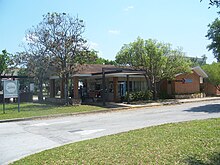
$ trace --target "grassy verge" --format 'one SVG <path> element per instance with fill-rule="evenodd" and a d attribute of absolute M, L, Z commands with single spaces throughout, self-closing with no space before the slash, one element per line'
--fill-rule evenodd
<path fill-rule="evenodd" d="M 105 137 L 71 144 L 38 153 L 13 163 L 16 164 L 75 164 L 133 164 L 185 164 L 192 165 L 196 164 L 205 165 L 220 165 L 220 117 L 219 119 L 215 119 L 196 121 L 174 124 L 170 124 L 142 129 Z"/>
<path fill-rule="evenodd" d="M 7 104 L 6 107 L 6 112 L 7 113 L 3 114 L 3 106 L 4 105 L 0 104 L 0 120 L 7 119 L 20 118 L 24 118 L 38 116 L 43 116 L 59 114 L 73 113 L 82 112 L 87 112 L 99 110 L 104 110 L 104 108 L 96 106 L 81 105 L 79 106 L 56 106 L 48 104 L 27 103 L 26 103 L 22 103 L 20 106 L 20 112 L 18 112 L 17 108 L 17 104 Z"/>

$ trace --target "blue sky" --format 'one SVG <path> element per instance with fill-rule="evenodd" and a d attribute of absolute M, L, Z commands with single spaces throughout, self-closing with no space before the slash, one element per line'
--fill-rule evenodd
<path fill-rule="evenodd" d="M 98 56 L 112 60 L 123 45 L 134 41 L 139 36 L 144 39 L 148 39 L 150 38 L 167 43 L 171 43 L 173 48 L 182 47 L 187 56 L 199 57 L 205 53 L 208 58 L 207 62 L 210 63 L 214 60 L 212 52 L 207 51 L 206 46 L 210 43 L 205 36 L 208 29 L 207 25 L 212 22 L 217 16 L 217 9 L 213 7 L 208 10 L 208 0 L 203 0 L 202 4 L 199 0 L 127 0 L 44 0 L 0 0 L 0 50 L 7 49 L 8 52 L 13 53 L 24 50 L 19 46 L 23 42 L 26 31 L 33 26 L 35 26 L 43 19 L 42 14 L 43 15 L 49 12 L 64 12 L 68 13 L 73 17 L 78 15 L 79 18 L 84 20 L 86 24 L 86 30 L 84 36 L 89 42 L 91 47 L 100 52 Z"/>

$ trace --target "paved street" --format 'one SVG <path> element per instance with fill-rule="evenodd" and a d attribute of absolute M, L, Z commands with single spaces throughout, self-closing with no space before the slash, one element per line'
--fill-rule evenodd
<path fill-rule="evenodd" d="M 27 121 L 6 123 L 0 123 L 0 164 L 6 164 L 12 161 L 33 153 L 58 146 L 68 143 L 94 138 L 140 128 L 167 123 L 186 121 L 198 119 L 216 118 L 220 118 L 220 100 L 215 101 L 210 101 L 194 103 L 188 103 L 176 105 L 143 108 L 111 112 L 107 113 L 90 114 L 84 115 L 72 116 L 49 119 Z"/>

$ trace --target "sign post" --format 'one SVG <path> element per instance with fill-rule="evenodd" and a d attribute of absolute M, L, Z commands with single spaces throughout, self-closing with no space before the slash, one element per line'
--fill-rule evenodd
<path fill-rule="evenodd" d="M 18 93 L 19 89 L 19 85 L 18 80 L 4 80 L 3 83 L 4 81 L 3 96 L 3 101 L 4 99 L 3 103 L 4 101 L 3 106 L 3 113 L 5 113 L 5 98 L 18 98 L 18 112 L 20 112 L 20 106 L 19 91 Z"/>

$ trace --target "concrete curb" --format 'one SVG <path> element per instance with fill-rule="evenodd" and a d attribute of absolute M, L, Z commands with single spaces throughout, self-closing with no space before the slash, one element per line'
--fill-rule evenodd
<path fill-rule="evenodd" d="M 188 103 L 198 102 L 213 101 L 219 100 L 220 102 L 220 97 L 213 97 L 215 98 L 210 98 L 192 99 L 176 100 L 167 102 L 151 103 L 140 105 L 134 105 L 129 107 L 111 108 L 107 110 L 102 110 L 86 112 L 70 113 L 63 114 L 59 114 L 44 116 L 38 116 L 26 118 L 18 118 L 12 119 L 0 120 L 0 123 L 17 122 L 22 121 L 26 121 L 35 120 L 55 118 L 69 116 L 74 116 L 83 115 L 99 113 L 105 113 L 117 111 L 132 109 L 143 108 L 159 106 L 165 106 L 181 104 Z"/>

